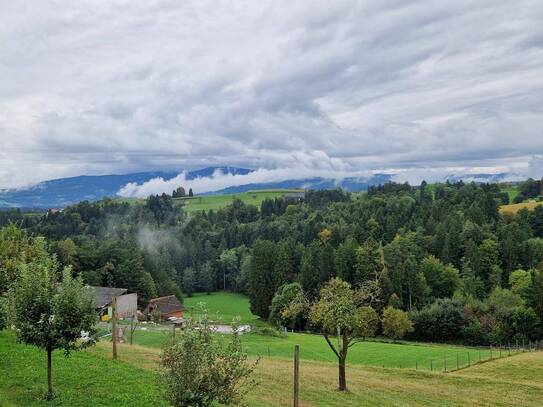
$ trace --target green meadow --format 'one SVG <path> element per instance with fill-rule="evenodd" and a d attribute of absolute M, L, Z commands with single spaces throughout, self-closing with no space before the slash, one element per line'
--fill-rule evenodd
<path fill-rule="evenodd" d="M 433 371 L 349 364 L 347 368 L 348 393 L 337 392 L 337 366 L 333 363 L 302 359 L 300 365 L 300 406 L 307 406 L 461 406 L 540 406 L 543 399 L 543 352 L 530 352 L 494 360 L 449 373 Z M 46 353 L 33 347 L 16 343 L 13 332 L 0 332 L 0 407 L 41 407 L 52 406 L 83 407 L 166 406 L 160 397 L 161 391 L 156 382 L 155 373 L 161 349 L 134 345 L 121 344 L 119 348 L 119 360 L 111 360 L 111 343 L 102 342 L 87 350 L 74 353 L 67 358 L 60 352 L 55 352 L 53 358 L 53 379 L 57 397 L 52 401 L 46 401 L 43 397 L 46 387 Z M 292 406 L 292 363 L 289 357 L 261 357 L 254 375 L 258 384 L 250 389 L 247 395 L 247 405 L 257 407 Z M 389 358 L 404 352 L 406 347 L 399 345 L 389 345 L 399 347 Z M 302 354 L 306 345 L 302 343 Z"/>

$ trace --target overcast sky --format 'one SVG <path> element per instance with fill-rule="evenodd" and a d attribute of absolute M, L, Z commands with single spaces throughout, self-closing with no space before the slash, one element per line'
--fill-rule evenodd
<path fill-rule="evenodd" d="M 52 178 L 84 174 L 120 173 L 154 169 L 180 169 L 217 165 L 236 165 L 262 169 L 261 174 L 362 174 L 371 171 L 393 171 L 407 176 L 460 172 L 515 172 L 543 177 L 543 0 L 368 1 L 188 1 L 27 1 L 0 0 L 0 188 L 19 187 Z"/>

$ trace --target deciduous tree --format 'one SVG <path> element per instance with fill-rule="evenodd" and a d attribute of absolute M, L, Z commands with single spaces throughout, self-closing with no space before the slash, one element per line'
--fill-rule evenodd
<path fill-rule="evenodd" d="M 52 373 L 52 352 L 56 349 L 63 349 L 66 353 L 86 347 L 94 343 L 93 339 L 81 340 L 81 332 L 85 331 L 92 335 L 95 331 L 94 326 L 97 316 L 94 309 L 94 299 L 89 289 L 84 286 L 80 278 L 72 278 L 70 268 L 63 269 L 61 280 L 57 278 L 57 264 L 54 258 L 45 258 L 38 261 L 20 264 L 20 278 L 10 289 L 8 296 L 9 302 L 9 322 L 15 327 L 17 338 L 22 342 L 45 350 L 47 355 L 48 390 L 47 397 L 53 398 Z"/>

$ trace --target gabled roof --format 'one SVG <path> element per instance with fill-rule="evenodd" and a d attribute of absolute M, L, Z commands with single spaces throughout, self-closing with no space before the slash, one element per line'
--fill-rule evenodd
<path fill-rule="evenodd" d="M 112 301 L 113 296 L 119 296 L 125 294 L 128 290 L 125 288 L 101 287 L 90 286 L 92 287 L 89 287 L 93 290 L 95 298 L 95 308 L 102 308 L 109 305 Z"/>
<path fill-rule="evenodd" d="M 169 296 L 159 297 L 150 300 L 146 310 L 148 312 L 151 306 L 159 311 L 164 314 L 182 310 L 183 306 L 174 294 Z"/>

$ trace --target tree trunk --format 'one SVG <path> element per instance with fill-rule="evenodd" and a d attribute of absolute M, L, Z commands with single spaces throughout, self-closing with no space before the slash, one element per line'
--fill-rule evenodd
<path fill-rule="evenodd" d="M 338 390 L 341 391 L 345 391 L 347 390 L 346 381 L 346 370 L 345 368 L 346 362 L 344 358 L 340 358 L 339 361 L 339 385 Z"/>
<path fill-rule="evenodd" d="M 51 347 L 47 347 L 47 374 L 48 386 L 47 399 L 52 399 L 53 397 L 52 376 L 52 351 Z"/>
<path fill-rule="evenodd" d="M 349 342 L 348 335 L 345 331 L 341 336 L 341 348 L 339 354 L 339 386 L 338 391 L 347 391 L 346 378 L 346 362 Z"/>

